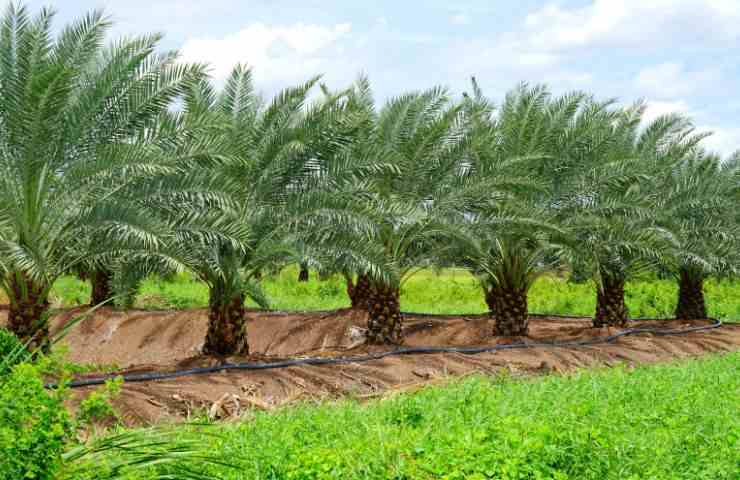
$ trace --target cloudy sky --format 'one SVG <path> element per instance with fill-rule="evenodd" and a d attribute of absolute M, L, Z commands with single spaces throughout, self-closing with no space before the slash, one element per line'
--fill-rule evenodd
<path fill-rule="evenodd" d="M 30 6 L 51 5 L 57 9 L 60 24 L 92 8 L 104 8 L 117 23 L 113 35 L 158 31 L 166 34 L 163 47 L 180 49 L 184 59 L 211 63 L 213 76 L 223 78 L 237 61 L 253 65 L 258 86 L 267 94 L 320 73 L 327 83 L 337 88 L 350 82 L 361 72 L 367 72 L 380 99 L 406 91 L 442 83 L 456 93 L 467 89 L 469 76 L 475 75 L 489 97 L 498 98 L 518 82 L 548 83 L 556 93 L 579 89 L 629 102 L 642 97 L 650 103 L 649 116 L 672 111 L 691 113 L 699 127 L 716 132 L 706 145 L 725 154 L 740 148 L 740 0 L 426 0 L 422 1 L 266 0 L 32 0 Z"/>

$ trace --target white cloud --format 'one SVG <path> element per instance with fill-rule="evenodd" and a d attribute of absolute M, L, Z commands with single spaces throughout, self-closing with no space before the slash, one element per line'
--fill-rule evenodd
<path fill-rule="evenodd" d="M 648 101 L 646 110 L 643 116 L 643 123 L 649 123 L 661 116 L 666 114 L 677 113 L 685 115 L 691 115 L 691 110 L 688 104 L 683 100 L 679 100 L 675 101 Z"/>
<path fill-rule="evenodd" d="M 515 86 L 518 82 L 525 81 L 532 83 L 545 83 L 558 92 L 577 89 L 582 90 L 589 89 L 594 78 L 592 73 L 584 70 L 563 65 L 563 56 L 557 53 L 534 50 L 526 43 L 508 35 L 493 41 L 489 38 L 482 38 L 471 40 L 463 40 L 450 45 L 446 55 L 448 59 L 446 63 L 450 77 L 453 81 L 475 75 L 488 95 L 500 95 L 506 90 Z"/>
<path fill-rule="evenodd" d="M 469 40 L 463 40 L 449 46 L 448 53 L 450 59 L 449 66 L 454 69 L 458 74 L 462 73 L 466 75 L 483 71 L 499 72 L 510 71 L 508 72 L 519 71 L 525 74 L 536 72 L 541 72 L 560 63 L 561 57 L 556 54 L 531 50 L 526 43 L 514 38 L 502 38 L 492 42 L 490 38 L 480 38 Z"/>
<path fill-rule="evenodd" d="M 544 67 L 556 64 L 560 59 L 560 57 L 549 53 L 536 52 L 521 50 L 514 60 L 514 62 L 524 67 Z"/>
<path fill-rule="evenodd" d="M 601 46 L 639 47 L 645 49 L 691 37 L 698 37 L 705 41 L 712 39 L 723 41 L 737 39 L 740 35 L 736 26 L 740 18 L 740 2 L 733 0 L 595 0 L 590 5 L 576 8 L 563 8 L 555 4 L 550 4 L 528 15 L 524 25 L 533 46 L 548 50 L 561 50 L 586 47 Z"/>
<path fill-rule="evenodd" d="M 457 74 L 490 73 L 512 78 L 511 83 L 524 79 L 553 83 L 553 87 L 580 88 L 591 83 L 592 75 L 585 73 L 583 65 L 574 72 L 572 65 L 578 62 L 579 50 L 601 48 L 606 56 L 611 54 L 610 48 L 639 48 L 641 52 L 648 52 L 656 48 L 684 43 L 703 46 L 722 45 L 735 39 L 740 40 L 740 29 L 735 28 L 740 21 L 740 0 L 594 0 L 583 7 L 565 7 L 557 3 L 550 3 L 527 15 L 523 23 L 515 28 L 493 38 L 487 36 L 462 41 L 448 49 L 450 70 Z M 633 82 L 633 92 L 655 100 L 667 100 L 688 96 L 697 91 L 706 91 L 719 80 L 719 69 L 708 71 L 688 71 L 682 64 L 668 62 L 643 69 Z M 620 95 L 624 93 L 624 82 L 619 83 Z M 625 64 L 625 59 L 615 60 Z"/>
<path fill-rule="evenodd" d="M 550 72 L 544 79 L 549 84 L 554 84 L 561 88 L 583 90 L 588 90 L 590 85 L 593 81 L 593 74 L 586 72 L 582 72 L 563 70 Z"/>
<path fill-rule="evenodd" d="M 682 63 L 667 62 L 643 68 L 638 73 L 634 83 L 639 92 L 651 97 L 667 98 L 687 96 L 697 91 L 703 90 L 711 86 L 713 82 L 717 82 L 719 77 L 718 73 L 714 71 L 686 71 Z"/>
<path fill-rule="evenodd" d="M 462 13 L 458 13 L 450 17 L 450 22 L 455 25 L 466 25 L 470 24 L 471 20 L 469 16 L 466 14 Z"/>
<path fill-rule="evenodd" d="M 543 80 L 554 85 L 561 85 L 589 83 L 590 75 L 567 71 L 566 66 L 584 54 L 584 50 L 593 50 L 605 55 L 622 50 L 635 49 L 638 55 L 649 55 L 653 52 L 667 49 L 676 54 L 676 47 L 721 48 L 740 42 L 740 0 L 595 0 L 581 7 L 566 7 L 552 2 L 527 16 L 522 26 L 503 35 L 499 44 L 508 45 L 502 50 L 515 52 L 515 60 L 504 59 L 522 64 L 522 58 L 537 58 L 549 60 L 540 64 Z M 715 66 L 704 70 L 688 68 L 682 61 L 669 61 L 648 66 L 637 72 L 631 85 L 616 84 L 611 87 L 624 95 L 625 90 L 649 99 L 644 117 L 646 123 L 667 113 L 679 113 L 698 119 L 697 132 L 714 131 L 704 142 L 705 147 L 725 155 L 740 149 L 740 128 L 723 125 L 703 111 L 695 111 L 685 99 L 717 94 L 723 90 L 719 86 L 728 83 L 722 76 L 722 69 Z M 615 57 L 615 67 L 625 68 L 624 57 Z M 527 71 L 520 68 L 514 71 L 521 76 Z M 630 52 L 628 58 L 634 58 L 635 53 Z"/>
<path fill-rule="evenodd" d="M 235 33 L 219 38 L 194 38 L 187 40 L 181 49 L 181 60 L 188 62 L 206 62 L 210 64 L 212 74 L 217 80 L 224 79 L 238 62 L 253 66 L 256 82 L 269 90 L 274 90 L 285 85 L 308 79 L 311 75 L 326 73 L 330 80 L 342 80 L 351 79 L 360 68 L 355 59 L 347 57 L 341 41 L 346 39 L 351 32 L 351 24 L 345 23 L 328 26 L 298 23 L 291 25 L 268 25 L 261 23 L 254 23 Z"/>
<path fill-rule="evenodd" d="M 728 156 L 740 150 L 740 127 L 734 127 L 708 126 L 698 129 L 702 131 L 710 131 L 714 133 L 705 139 L 702 144 L 708 149 L 714 151 L 724 156 Z"/>

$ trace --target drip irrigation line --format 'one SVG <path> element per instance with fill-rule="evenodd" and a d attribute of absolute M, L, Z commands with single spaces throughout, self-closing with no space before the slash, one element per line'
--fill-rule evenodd
<path fill-rule="evenodd" d="M 343 311 L 352 310 L 349 308 L 343 308 L 338 310 L 289 310 L 267 309 L 259 309 L 247 310 L 247 314 L 253 313 L 279 315 L 283 316 L 294 315 L 321 315 L 336 314 Z M 458 318 L 479 318 L 490 317 L 490 312 L 464 313 L 428 313 L 401 311 L 402 316 L 416 318 L 435 318 L 442 320 L 451 317 Z M 528 313 L 528 317 L 543 318 L 571 319 L 575 321 L 581 321 L 586 318 L 591 317 L 579 317 L 576 315 L 544 313 Z M 670 321 L 677 320 L 673 318 L 657 318 L 638 317 L 628 319 L 633 322 L 652 321 L 650 322 Z"/>
<path fill-rule="evenodd" d="M 285 368 L 304 365 L 335 365 L 366 362 L 383 359 L 388 357 L 417 354 L 453 353 L 472 355 L 507 350 L 535 348 L 569 348 L 611 343 L 622 337 L 639 334 L 650 334 L 658 336 L 670 336 L 717 329 L 723 325 L 719 319 L 712 319 L 712 324 L 675 329 L 647 328 L 630 328 L 608 336 L 583 340 L 560 342 L 541 342 L 506 344 L 482 347 L 401 347 L 394 350 L 353 356 L 331 357 L 312 357 L 288 359 L 273 362 L 257 363 L 230 363 L 209 367 L 201 367 L 174 371 L 116 375 L 112 374 L 96 378 L 73 380 L 64 385 L 70 388 L 103 385 L 108 380 L 121 377 L 125 383 L 133 383 L 172 379 L 189 376 L 218 373 L 234 370 L 265 370 Z M 51 389 L 57 388 L 58 384 L 52 383 L 45 386 Z"/>

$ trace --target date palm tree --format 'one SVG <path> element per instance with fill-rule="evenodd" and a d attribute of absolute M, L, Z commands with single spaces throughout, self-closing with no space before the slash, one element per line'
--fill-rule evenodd
<path fill-rule="evenodd" d="M 386 257 L 381 246 L 371 241 L 375 227 L 374 206 L 369 179 L 380 172 L 394 169 L 382 156 L 361 156 L 361 148 L 369 144 L 371 136 L 376 126 L 375 107 L 367 77 L 361 76 L 355 84 L 343 91 L 332 92 L 322 84 L 322 93 L 327 98 L 341 98 L 345 126 L 343 131 L 347 140 L 328 157 L 316 167 L 323 182 L 315 186 L 334 198 L 345 199 L 342 208 L 345 214 L 352 218 L 345 224 L 335 225 L 332 230 L 332 249 L 327 242 L 301 245 L 306 252 L 306 259 L 310 259 L 321 275 L 340 274 L 346 279 L 346 289 L 352 309 L 366 310 L 371 286 L 371 270 L 378 277 L 392 276 L 392 268 L 384 264 Z"/>
<path fill-rule="evenodd" d="M 191 176 L 201 176 L 201 194 L 195 200 L 209 199 L 199 219 L 195 221 L 186 213 L 174 223 L 181 227 L 172 239 L 170 250 L 193 253 L 182 261 L 209 286 L 209 324 L 204 347 L 204 353 L 218 355 L 244 355 L 249 353 L 245 314 L 245 302 L 248 297 L 267 307 L 267 299 L 259 287 L 258 273 L 268 267 L 294 259 L 296 244 L 308 249 L 321 245 L 324 252 L 342 248 L 342 241 L 327 241 L 353 222 L 342 213 L 347 200 L 340 195 L 328 195 L 327 180 L 333 154 L 345 141 L 353 123 L 344 118 L 344 104 L 340 97 L 332 94 L 310 103 L 309 98 L 318 82 L 318 78 L 280 92 L 268 103 L 264 103 L 253 87 L 251 70 L 237 65 L 218 93 L 206 77 L 193 83 L 185 97 L 183 114 L 186 124 L 194 123 L 202 125 L 193 130 L 194 137 L 216 137 L 220 153 L 219 161 L 190 162 L 187 168 Z M 161 207 L 171 212 L 194 212 L 193 204 L 175 189 L 161 194 Z M 212 232 L 215 226 L 230 225 L 228 233 L 201 238 L 198 231 L 199 222 L 205 222 L 207 232 Z"/>
<path fill-rule="evenodd" d="M 11 4 L 3 16 L 0 28 L 0 188 L 0 285 L 10 300 L 8 326 L 22 339 L 34 338 L 32 343 L 43 343 L 47 336 L 46 321 L 49 291 L 57 276 L 75 269 L 83 259 L 101 259 L 122 245 L 145 247 L 154 240 L 149 234 L 149 219 L 143 214 L 109 198 L 121 189 L 128 188 L 140 178 L 166 167 L 161 148 L 151 148 L 153 144 L 166 145 L 165 132 L 155 127 L 160 117 L 182 92 L 189 78 L 200 73 L 201 68 L 177 63 L 173 52 L 156 53 L 159 37 L 155 35 L 117 41 L 105 48 L 103 43 L 110 24 L 101 12 L 93 12 L 62 29 L 55 38 L 52 27 L 53 12 L 45 8 L 33 17 L 26 8 Z M 74 247 L 91 244 L 85 240 L 92 235 L 101 240 L 91 250 L 83 251 Z"/>
<path fill-rule="evenodd" d="M 740 270 L 740 225 L 737 220 L 737 194 L 740 187 L 740 156 L 736 155 L 724 161 L 718 156 L 698 148 L 672 168 L 664 170 L 663 174 L 656 177 L 658 212 L 661 223 L 674 234 L 676 240 L 674 248 L 670 250 L 665 266 L 673 273 L 679 284 L 675 317 L 681 319 L 703 319 L 708 318 L 703 288 L 704 281 L 710 276 L 736 275 Z"/>
<path fill-rule="evenodd" d="M 597 286 L 597 304 L 594 319 L 594 327 L 626 325 L 628 317 L 624 293 L 625 283 L 630 275 L 653 268 L 675 244 L 673 234 L 657 221 L 655 195 L 651 179 L 657 170 L 669 168 L 700 142 L 704 135 L 696 134 L 689 120 L 677 115 L 663 116 L 644 126 L 642 120 L 645 105 L 640 102 L 628 108 L 610 108 L 609 104 L 603 104 L 589 120 L 589 131 L 585 141 L 575 144 L 568 153 L 582 165 L 568 181 L 562 197 L 558 199 L 560 220 L 571 236 L 571 262 L 589 266 Z"/>
<path fill-rule="evenodd" d="M 370 272 L 359 269 L 343 269 L 348 279 L 349 292 L 355 305 L 363 303 L 368 312 L 368 341 L 372 343 L 402 343 L 403 337 L 400 292 L 402 284 L 418 269 L 434 263 L 439 257 L 443 243 L 439 240 L 450 236 L 453 229 L 451 220 L 457 216 L 468 194 L 463 164 L 467 143 L 467 118 L 460 103 L 453 103 L 445 89 L 439 88 L 406 94 L 389 100 L 382 108 L 376 111 L 368 79 L 361 77 L 349 94 L 349 108 L 363 126 L 340 155 L 347 160 L 333 174 L 335 192 L 354 191 L 355 204 L 370 221 L 372 227 L 363 240 L 373 247 L 378 271 Z M 352 282 L 353 274 L 357 274 L 357 283 Z"/>
<path fill-rule="evenodd" d="M 508 94 L 499 109 L 486 99 L 473 78 L 472 96 L 465 95 L 469 102 L 469 113 L 473 118 L 471 132 L 471 151 L 469 175 L 486 186 L 485 194 L 461 222 L 468 234 L 462 237 L 459 261 L 478 277 L 485 295 L 485 299 L 495 323 L 494 334 L 509 336 L 526 335 L 528 330 L 527 293 L 537 277 L 553 270 L 558 264 L 558 241 L 564 237 L 557 224 L 553 198 L 556 180 L 564 168 L 557 154 L 560 142 L 570 134 L 571 126 L 586 95 L 576 92 L 554 99 L 544 86 L 529 87 L 524 83 Z"/>

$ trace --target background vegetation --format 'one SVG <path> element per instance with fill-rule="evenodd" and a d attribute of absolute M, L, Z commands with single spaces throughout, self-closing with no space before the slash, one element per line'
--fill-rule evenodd
<path fill-rule="evenodd" d="M 465 270 L 451 269 L 436 271 L 427 269 L 416 273 L 401 287 L 401 306 L 403 311 L 440 314 L 484 313 L 488 311 L 478 280 Z M 345 281 L 340 275 L 333 275 L 322 280 L 312 271 L 308 282 L 298 282 L 298 266 L 290 266 L 277 273 L 263 276 L 262 285 L 273 309 L 303 311 L 336 309 L 349 307 Z M 535 281 L 530 294 L 530 312 L 583 316 L 592 316 L 595 308 L 594 285 L 591 280 L 578 283 L 554 276 L 544 276 Z M 150 277 L 142 282 L 134 306 L 143 309 L 175 309 L 204 308 L 208 306 L 208 287 L 187 272 L 166 278 Z M 633 318 L 674 318 L 678 286 L 673 279 L 659 279 L 650 274 L 626 283 L 626 303 Z M 709 279 L 705 286 L 709 315 L 724 321 L 740 321 L 740 281 L 728 279 L 722 280 Z M 71 307 L 89 302 L 90 288 L 89 283 L 67 276 L 57 281 L 52 291 L 52 301 L 56 306 Z M 250 306 L 257 307 L 253 301 Z"/>

